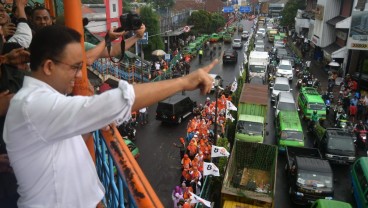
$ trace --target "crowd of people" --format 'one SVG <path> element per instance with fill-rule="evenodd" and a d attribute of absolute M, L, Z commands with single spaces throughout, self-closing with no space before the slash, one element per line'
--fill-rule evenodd
<path fill-rule="evenodd" d="M 226 119 L 226 101 L 231 101 L 231 96 L 226 97 L 223 93 L 217 100 L 217 119 L 215 114 L 216 105 L 216 101 L 211 101 L 208 96 L 205 103 L 198 106 L 199 109 L 194 118 L 188 121 L 187 130 L 187 135 L 179 139 L 179 144 L 173 143 L 175 147 L 179 148 L 180 152 L 180 163 L 182 172 L 179 185 L 175 187 L 172 193 L 173 204 L 175 208 L 184 207 L 192 207 L 196 204 L 192 202 L 190 191 L 199 197 L 204 180 L 203 173 L 203 162 L 211 162 L 211 153 L 212 145 L 217 143 L 215 137 L 223 137 L 224 135 Z M 218 129 L 216 133 L 215 133 L 214 123 L 217 122 Z"/>
<path fill-rule="evenodd" d="M 86 55 L 87 59 L 85 64 L 83 58 L 83 48 L 80 43 L 82 38 L 80 34 L 75 30 L 62 25 L 56 25 L 48 10 L 43 7 L 28 8 L 28 0 L 15 0 L 15 6 L 12 13 L 7 13 L 4 3 L 0 3 L 1 49 L 0 61 L 1 65 L 0 81 L 0 124 L 1 128 L 0 149 L 0 207 L 95 207 L 103 199 L 105 191 L 97 175 L 96 168 L 85 143 L 91 138 L 91 132 L 104 127 L 112 123 L 122 122 L 129 119 L 132 112 L 141 109 L 178 92 L 199 89 L 202 94 L 210 92 L 213 80 L 207 73 L 219 62 L 217 60 L 179 79 L 158 82 L 132 85 L 121 79 L 118 87 L 93 96 L 72 96 L 75 81 L 82 78 L 82 70 L 85 65 L 91 65 L 97 58 L 110 57 L 104 40 L 94 46 L 85 42 Z M 135 35 L 125 40 L 125 49 L 129 48 L 142 38 L 145 31 L 144 23 L 138 30 L 134 31 Z M 111 29 L 107 32 L 112 41 L 126 34 L 126 31 L 116 32 Z M 112 44 L 110 55 L 115 56 L 121 53 L 120 44 Z"/>

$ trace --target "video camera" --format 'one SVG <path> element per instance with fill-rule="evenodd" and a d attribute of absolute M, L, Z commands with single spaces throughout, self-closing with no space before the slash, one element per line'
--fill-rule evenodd
<path fill-rule="evenodd" d="M 116 32 L 129 31 L 137 30 L 142 26 L 142 22 L 139 15 L 135 13 L 131 12 L 128 12 L 130 13 L 120 15 L 120 19 L 121 27 L 118 28 L 114 31 Z"/>

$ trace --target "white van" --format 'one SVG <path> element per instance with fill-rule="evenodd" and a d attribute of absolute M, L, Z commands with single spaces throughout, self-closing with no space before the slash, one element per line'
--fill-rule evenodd
<path fill-rule="evenodd" d="M 287 78 L 283 77 L 276 77 L 274 84 L 270 89 L 272 90 L 271 97 L 271 101 L 274 102 L 275 102 L 276 98 L 280 92 L 289 92 L 293 90 L 290 88 L 289 81 Z"/>
<path fill-rule="evenodd" d="M 293 70 L 292 65 L 290 60 L 289 60 L 284 59 L 280 60 L 279 64 L 276 68 L 276 76 L 279 77 L 284 77 L 288 78 L 289 81 L 292 81 L 293 79 Z"/>
<path fill-rule="evenodd" d="M 280 92 L 276 98 L 274 107 L 275 111 L 275 117 L 277 117 L 278 113 L 281 111 L 297 111 L 297 108 L 293 94 L 290 92 Z"/>

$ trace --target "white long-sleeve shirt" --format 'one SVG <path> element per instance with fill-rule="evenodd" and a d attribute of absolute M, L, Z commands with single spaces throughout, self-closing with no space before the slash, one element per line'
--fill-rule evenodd
<path fill-rule="evenodd" d="M 32 31 L 28 24 L 24 22 L 19 22 L 17 26 L 17 28 L 14 35 L 7 41 L 10 42 L 15 42 L 21 45 L 22 47 L 27 48 L 29 47 L 32 40 Z"/>
<path fill-rule="evenodd" d="M 26 76 L 22 88 L 12 99 L 5 122 L 4 133 L 4 139 L 7 146 L 7 151 L 19 185 L 18 192 L 20 196 L 18 203 L 18 207 L 37 207 L 54 208 L 77 207 L 84 208 L 95 207 L 104 195 L 104 189 L 98 178 L 96 169 L 81 134 L 87 133 L 100 128 L 118 119 L 129 119 L 135 96 L 133 87 L 124 81 L 120 81 L 119 87 L 94 96 L 77 96 L 69 97 L 61 94 L 47 84 L 39 80 Z"/>

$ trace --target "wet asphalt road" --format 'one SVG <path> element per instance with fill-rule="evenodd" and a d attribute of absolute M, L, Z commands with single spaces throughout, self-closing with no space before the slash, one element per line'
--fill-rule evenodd
<path fill-rule="evenodd" d="M 179 150 L 173 146 L 173 142 L 179 143 L 179 138 L 186 136 L 186 126 L 189 119 L 185 119 L 180 125 L 173 125 L 165 124 L 155 120 L 155 115 L 156 105 L 149 106 L 149 124 L 137 128 L 136 143 L 140 151 L 140 156 L 137 161 L 165 207 L 173 207 L 173 203 L 171 198 L 171 194 L 174 187 L 179 184 L 181 170 Z M 284 155 L 279 155 L 277 167 L 277 178 L 275 200 L 275 208 L 286 208 L 297 207 L 290 202 L 288 191 L 288 182 L 284 170 L 286 160 Z M 221 59 L 222 51 L 231 47 L 231 44 L 223 44 L 221 50 L 217 50 L 216 55 L 220 60 L 219 64 L 215 66 L 211 73 L 218 74 L 224 79 L 224 86 L 231 84 L 235 77 L 239 77 L 239 69 L 244 59 L 243 53 L 244 47 L 238 50 L 238 62 L 234 65 L 229 64 L 223 65 Z M 335 199 L 348 202 L 353 203 L 353 198 L 350 191 L 351 184 L 349 172 L 350 168 L 347 166 L 332 166 L 334 171 L 335 183 Z M 269 134 L 265 140 L 266 144 L 276 144 L 274 133 L 274 111 L 270 103 L 270 109 L 268 112 L 268 121 L 267 130 Z M 208 96 L 213 100 L 215 95 L 200 95 L 199 90 L 185 93 L 198 103 L 203 103 Z M 210 63 L 209 57 L 203 56 L 202 64 L 198 64 L 198 58 L 191 61 L 191 71 Z M 253 23 L 249 21 L 243 20 L 242 23 L 244 29 L 250 29 Z M 306 133 L 306 146 L 311 147 L 311 138 Z M 235 33 L 232 38 L 240 38 L 240 34 Z M 298 91 L 294 89 L 295 96 Z M 293 87 L 296 81 L 294 78 Z M 303 126 L 305 130 L 305 124 Z"/>

